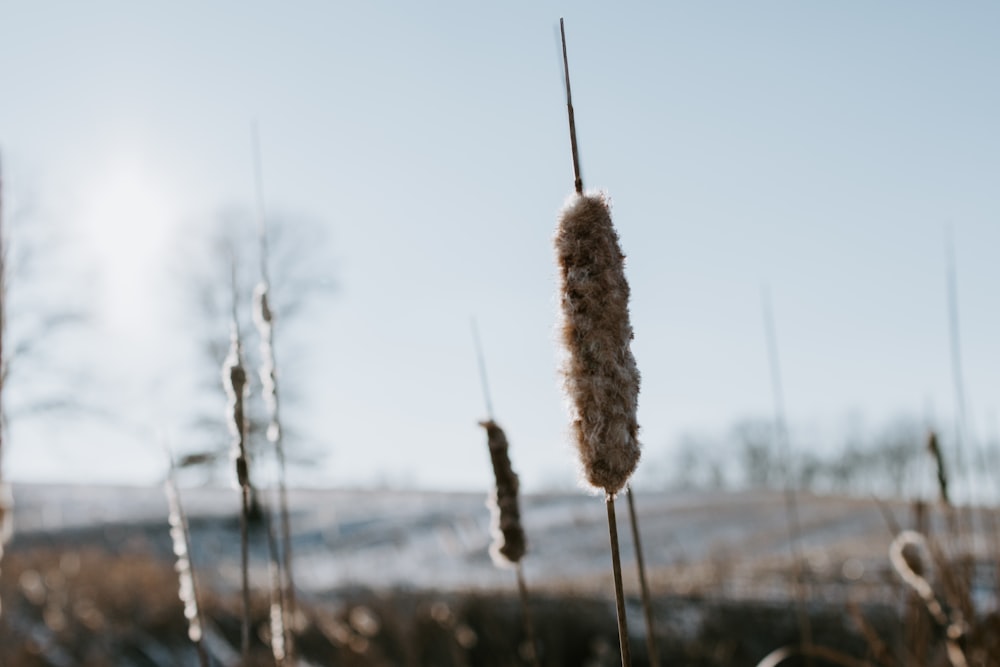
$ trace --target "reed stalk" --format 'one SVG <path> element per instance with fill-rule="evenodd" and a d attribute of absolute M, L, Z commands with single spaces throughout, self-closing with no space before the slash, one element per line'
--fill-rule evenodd
<path fill-rule="evenodd" d="M 287 491 L 286 456 L 281 425 L 277 365 L 275 351 L 275 323 L 270 301 L 269 249 L 263 191 L 263 179 L 258 128 L 255 122 L 253 129 L 254 171 L 260 246 L 260 281 L 254 292 L 254 321 L 260 337 L 261 365 L 259 371 L 262 387 L 262 392 L 268 412 L 269 424 L 266 433 L 268 441 L 273 444 L 278 463 L 278 495 L 281 537 L 281 552 L 277 564 L 278 574 L 281 581 L 281 613 L 285 651 L 294 665 L 294 631 L 298 611 L 293 571 L 292 545 Z"/>
<path fill-rule="evenodd" d="M 531 613 L 528 592 L 521 562 L 527 549 L 527 542 L 521 521 L 518 501 L 519 479 L 513 470 L 508 454 L 508 444 L 505 432 L 491 419 L 480 423 L 488 433 L 488 444 L 495 480 L 494 490 L 488 502 L 491 514 L 491 533 L 493 538 L 489 551 L 494 564 L 500 567 L 511 567 L 515 568 L 522 615 L 523 627 L 529 648 L 529 660 L 534 667 L 539 667 L 539 655 Z"/>
<path fill-rule="evenodd" d="M 928 435 L 927 446 L 929 453 L 934 458 L 940 503 L 946 507 L 951 507 L 951 502 L 948 487 L 948 477 L 945 463 L 937 435 L 935 431 L 931 430 Z"/>
<path fill-rule="evenodd" d="M 6 419 L 4 407 L 4 387 L 7 375 L 8 364 L 3 344 L 6 330 L 7 282 L 7 253 L 6 232 L 4 224 L 4 202 L 3 197 L 4 187 L 2 161 L 0 161 L 0 565 L 2 565 L 5 545 L 12 534 L 12 495 L 3 474 L 4 434 Z M 0 613 L 2 613 L 2 604 L 0 604 Z"/>
<path fill-rule="evenodd" d="M 585 481 L 589 486 L 604 491 L 607 508 L 622 664 L 629 667 L 631 663 L 614 498 L 626 485 L 641 458 L 636 415 L 640 376 L 630 347 L 633 334 L 628 312 L 629 286 L 624 273 L 624 258 L 612 220 L 608 198 L 602 193 L 585 193 L 582 181 L 571 90 L 564 21 L 559 20 L 575 189 L 561 212 L 555 242 L 560 279 L 561 335 L 566 354 L 562 372 L 570 413 L 572 430 Z"/>
<path fill-rule="evenodd" d="M 614 498 L 612 494 L 607 494 L 606 499 L 610 544 L 613 566 L 614 582 L 616 597 L 616 609 L 622 666 L 631 666 L 631 659 L 625 603 L 620 554 Z"/>
<path fill-rule="evenodd" d="M 649 588 L 646 574 L 643 551 L 641 543 L 639 525 L 632 487 L 628 485 L 626 489 L 632 534 L 636 553 L 637 566 L 646 627 L 646 638 L 649 667 L 659 667 L 660 662 L 657 643 L 654 628 L 654 616 L 652 608 L 652 599 Z"/>
<path fill-rule="evenodd" d="M 512 466 L 509 456 L 509 443 L 503 430 L 494 420 L 484 355 L 475 320 L 472 320 L 472 329 L 483 395 L 489 419 L 479 423 L 486 430 L 489 450 L 495 483 L 488 504 L 491 514 L 491 532 L 493 539 L 489 551 L 494 564 L 500 567 L 511 567 L 515 568 L 524 630 L 529 652 L 528 657 L 533 667 L 540 667 L 540 658 L 530 606 L 528 591 L 521 562 L 527 550 L 527 542 L 521 521 L 518 498 L 519 490 L 519 479 Z"/>
<path fill-rule="evenodd" d="M 249 460 L 247 442 L 247 424 L 245 412 L 245 402 L 248 391 L 248 377 L 243 363 L 236 294 L 235 258 L 232 265 L 233 306 L 230 349 L 223 363 L 222 378 L 227 397 L 226 417 L 232 439 L 231 454 L 235 464 L 236 480 L 240 490 L 241 502 L 240 530 L 241 540 L 241 583 L 243 603 L 243 614 L 241 630 L 241 652 L 245 664 L 249 657 L 250 625 L 251 614 L 249 576 L 249 526 L 251 507 L 251 488 L 249 476 Z"/>
<path fill-rule="evenodd" d="M 810 650 L 813 646 L 811 622 L 806 604 L 807 593 L 803 576 L 804 559 L 800 549 L 800 523 L 798 510 L 797 493 L 791 471 L 791 449 L 789 440 L 775 323 L 768 290 L 765 287 L 762 291 L 762 307 L 773 397 L 775 442 L 778 446 L 784 469 L 784 493 L 786 516 L 789 528 L 789 547 L 793 563 L 797 618 L 800 632 L 800 652 L 805 656 L 807 667 L 814 665 L 814 655 Z"/>
<path fill-rule="evenodd" d="M 164 487 L 169 509 L 168 520 L 174 553 L 177 560 L 175 566 L 179 581 L 178 595 L 184 607 L 184 614 L 188 624 L 188 635 L 195 647 L 200 667 L 209 667 L 209 658 L 203 642 L 204 620 L 199 602 L 198 589 L 192 558 L 190 532 L 187 519 L 180 497 L 175 478 L 175 465 L 172 456 L 169 462 L 169 468 Z"/>
<path fill-rule="evenodd" d="M 540 656 L 538 649 L 538 644 L 535 632 L 534 623 L 530 608 L 530 599 L 523 571 L 523 565 L 519 562 L 516 566 L 516 572 L 519 596 L 522 612 L 523 626 L 528 646 L 529 655 L 529 659 L 533 667 L 541 667 Z"/>

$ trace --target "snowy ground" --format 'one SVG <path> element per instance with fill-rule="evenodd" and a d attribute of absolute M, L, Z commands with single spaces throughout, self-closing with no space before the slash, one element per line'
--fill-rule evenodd
<path fill-rule="evenodd" d="M 346 586 L 464 589 L 508 588 L 514 575 L 493 565 L 488 555 L 490 519 L 483 494 L 383 491 L 297 490 L 290 493 L 297 585 L 315 593 Z M 787 595 L 790 583 L 789 521 L 784 495 L 776 492 L 709 493 L 705 492 L 638 493 L 635 498 L 641 522 L 643 550 L 656 592 L 722 592 L 728 595 Z M 101 542 L 117 550 L 149 545 L 169 558 L 165 500 L 161 488 L 16 485 L 15 540 L 11 548 L 39 541 Z M 608 585 L 610 573 L 606 508 L 602 500 L 580 492 L 522 497 L 522 515 L 530 549 L 522 564 L 531 585 L 585 590 Z M 796 499 L 800 531 L 799 546 L 813 581 L 824 584 L 849 583 L 855 592 L 867 582 L 878 587 L 885 579 L 888 546 L 892 536 L 886 516 L 873 500 L 801 496 Z M 239 560 L 238 495 L 231 489 L 183 488 L 182 498 L 190 518 L 195 569 L 212 572 L 214 581 L 237 585 Z M 626 497 L 617 502 L 623 561 L 635 562 Z M 253 536 L 252 566 L 262 578 L 266 567 L 266 543 L 261 533 Z M 890 502 L 887 507 L 903 527 L 913 524 L 909 506 Z"/>

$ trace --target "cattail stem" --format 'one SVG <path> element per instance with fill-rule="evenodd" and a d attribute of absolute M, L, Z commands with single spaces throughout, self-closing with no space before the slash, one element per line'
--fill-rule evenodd
<path fill-rule="evenodd" d="M 513 564 L 515 568 L 525 636 L 528 643 L 531 663 L 534 667 L 540 667 L 539 655 L 529 603 L 528 589 L 525 582 L 521 561 L 526 550 L 526 540 L 520 518 L 518 503 L 519 480 L 512 467 L 508 454 L 508 445 L 505 434 L 493 419 L 493 411 L 484 355 L 475 318 L 471 322 L 481 384 L 488 420 L 479 424 L 487 430 L 490 454 L 495 480 L 494 494 L 489 503 L 492 515 L 491 519 L 494 541 L 490 549 L 491 556 L 498 565 Z"/>
<path fill-rule="evenodd" d="M 928 436 L 928 449 L 934 460 L 936 471 L 940 501 L 943 506 L 950 507 L 951 503 L 948 488 L 948 475 L 941 449 L 938 440 L 936 433 L 932 429 Z"/>
<path fill-rule="evenodd" d="M 525 635 L 529 646 L 531 664 L 535 667 L 540 667 L 540 657 L 530 607 L 528 591 L 523 572 L 523 567 L 519 561 L 516 567 L 516 572 L 519 595 L 522 611 L 522 616 Z"/>
<path fill-rule="evenodd" d="M 175 467 L 172 456 L 165 487 L 169 510 L 169 521 L 174 551 L 177 558 L 177 570 L 180 582 L 179 596 L 185 608 L 184 612 L 188 620 L 189 636 L 193 641 L 199 661 L 200 667 L 209 667 L 209 658 L 204 645 L 203 636 L 205 624 L 198 593 L 198 588 L 195 576 L 189 525 L 183 507 L 174 476 Z"/>
<path fill-rule="evenodd" d="M 796 607 L 800 632 L 800 644 L 808 667 L 814 664 L 813 655 L 807 651 L 812 645 L 812 634 L 811 623 L 806 605 L 806 592 L 803 577 L 803 558 L 799 547 L 800 525 L 796 490 L 791 470 L 791 455 L 777 342 L 773 312 L 771 306 L 769 291 L 765 286 L 762 290 L 762 307 L 773 397 L 774 411 L 774 434 L 784 465 L 784 496 L 787 522 L 789 527 L 789 549 L 793 561 Z"/>
<path fill-rule="evenodd" d="M 569 127 L 574 174 L 574 183 L 576 194 L 583 194 L 583 185 L 580 170 L 580 165 L 577 141 L 574 111 L 572 101 L 564 22 L 560 17 L 560 30 L 565 82 Z"/>
<path fill-rule="evenodd" d="M 248 533 L 250 510 L 250 487 L 243 485 L 241 489 L 241 518 L 240 523 L 241 545 L 241 581 L 243 610 L 241 628 L 241 654 L 245 664 L 249 658 L 249 650 L 251 611 L 249 572 L 249 537 Z"/>
<path fill-rule="evenodd" d="M 958 476 L 964 476 L 970 489 L 970 496 L 974 498 L 975 484 L 974 476 L 969 474 L 964 450 L 967 433 L 965 389 L 961 353 L 961 344 L 957 290 L 957 273 L 953 239 L 950 227 L 946 238 L 947 268 L 948 312 L 951 367 L 953 379 L 956 413 L 956 440 L 955 457 Z"/>
<path fill-rule="evenodd" d="M 493 420 L 494 417 L 491 396 L 485 362 L 485 358 L 482 347 L 476 320 L 473 316 L 471 323 L 471 327 L 476 354 L 482 392 L 488 420 Z"/>
<path fill-rule="evenodd" d="M 274 523 L 270 506 L 265 505 L 263 511 L 269 558 L 270 597 L 269 620 L 271 632 L 271 651 L 274 658 L 276 667 L 284 667 L 287 655 L 285 617 L 285 601 L 283 572 L 281 567 L 278 543 L 274 528 Z"/>
<path fill-rule="evenodd" d="M 270 306 L 270 282 L 268 269 L 269 249 L 264 200 L 263 173 L 258 127 L 255 121 L 252 127 L 255 190 L 259 233 L 261 281 L 255 293 L 254 317 L 261 339 L 262 365 L 259 372 L 271 421 L 267 430 L 267 437 L 274 444 L 278 465 L 278 497 L 281 528 L 281 554 L 277 561 L 277 568 L 282 590 L 280 596 L 284 651 L 294 665 L 294 651 L 293 632 L 297 615 L 295 585 L 292 570 L 292 548 L 286 477 L 286 458 L 280 417 L 275 346 L 274 318 Z"/>
<path fill-rule="evenodd" d="M 249 657 L 250 619 L 249 557 L 249 525 L 251 510 L 251 490 L 245 406 L 248 385 L 246 371 L 243 364 L 238 312 L 238 298 L 236 286 L 236 260 L 232 258 L 231 270 L 232 296 L 231 345 L 222 369 L 222 378 L 228 401 L 226 415 L 230 432 L 233 439 L 231 448 L 235 466 L 236 480 L 241 492 L 241 569 L 243 604 L 243 616 L 241 632 L 241 646 L 244 664 Z"/>
<path fill-rule="evenodd" d="M 622 663 L 623 667 L 631 667 L 631 661 L 626 612 L 619 543 L 615 511 L 614 498 L 611 494 L 606 494 L 606 501 L 610 542 L 614 577 L 618 626 Z"/>
<path fill-rule="evenodd" d="M 659 667 L 659 659 L 657 643 L 654 628 L 654 618 L 652 608 L 652 601 L 647 580 L 636 509 L 634 499 L 634 495 L 631 485 L 627 485 L 627 493 L 631 527 L 636 554 L 637 565 L 646 626 L 646 636 L 649 667 Z"/>
<path fill-rule="evenodd" d="M 4 236 L 3 213 L 3 182 L 2 163 L 0 163 L 0 562 L 3 557 L 5 544 L 10 533 L 10 526 L 12 521 L 8 490 L 4 481 L 3 470 L 3 423 L 5 419 L 3 399 L 3 391 L 7 373 L 7 361 L 4 355 L 3 341 L 6 328 L 6 306 L 7 302 L 6 283 L 6 265 L 7 245 Z"/>

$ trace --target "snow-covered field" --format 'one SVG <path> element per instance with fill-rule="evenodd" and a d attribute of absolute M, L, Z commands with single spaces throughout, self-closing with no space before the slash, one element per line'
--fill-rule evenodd
<path fill-rule="evenodd" d="M 290 493 L 296 580 L 301 589 L 318 593 L 345 586 L 457 589 L 498 589 L 512 586 L 513 573 L 494 567 L 488 555 L 490 517 L 483 494 L 394 491 L 296 490 Z M 653 585 L 658 592 L 721 592 L 730 596 L 788 595 L 791 574 L 788 520 L 784 495 L 776 492 L 669 492 L 639 493 L 635 497 L 641 524 L 643 549 Z M 14 547 L 39 541 L 100 542 L 113 549 L 151 548 L 169 559 L 165 499 L 161 488 L 16 485 Z M 531 586 L 583 590 L 606 587 L 611 578 L 606 512 L 603 501 L 580 492 L 523 496 L 522 515 L 530 550 L 523 562 Z M 867 582 L 875 586 L 884 581 L 891 533 L 886 515 L 873 500 L 803 496 L 797 498 L 800 533 L 799 548 L 807 562 L 811 580 L 820 585 L 849 583 L 855 592 Z M 187 488 L 181 492 L 192 530 L 194 564 L 198 571 L 212 571 L 215 582 L 237 586 L 239 572 L 238 495 L 231 489 Z M 616 502 L 623 560 L 630 564 L 635 560 L 626 497 Z M 264 535 L 259 532 L 253 536 L 252 566 L 262 578 L 267 564 Z M 911 508 L 899 502 L 886 504 L 903 528 L 912 524 Z"/>

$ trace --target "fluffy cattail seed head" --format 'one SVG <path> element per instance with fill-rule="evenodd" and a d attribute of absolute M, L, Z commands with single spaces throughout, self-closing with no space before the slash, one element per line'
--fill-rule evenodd
<path fill-rule="evenodd" d="M 560 275 L 562 324 L 562 338 L 567 354 L 562 370 L 566 393 L 569 400 L 573 432 L 586 481 L 613 496 L 623 488 L 637 465 L 640 455 L 636 414 L 640 377 L 630 346 L 633 335 L 628 309 L 629 287 L 624 274 L 624 259 L 611 218 L 608 201 L 601 192 L 572 196 L 562 211 L 555 239 Z"/>
<path fill-rule="evenodd" d="M 491 531 L 493 539 L 490 549 L 490 554 L 495 564 L 503 566 L 517 563 L 526 552 L 526 538 L 521 524 L 518 502 L 519 479 L 512 467 L 508 452 L 508 442 L 504 432 L 492 419 L 479 423 L 487 432 L 490 455 L 495 477 L 495 490 L 488 503 L 491 511 Z"/>

